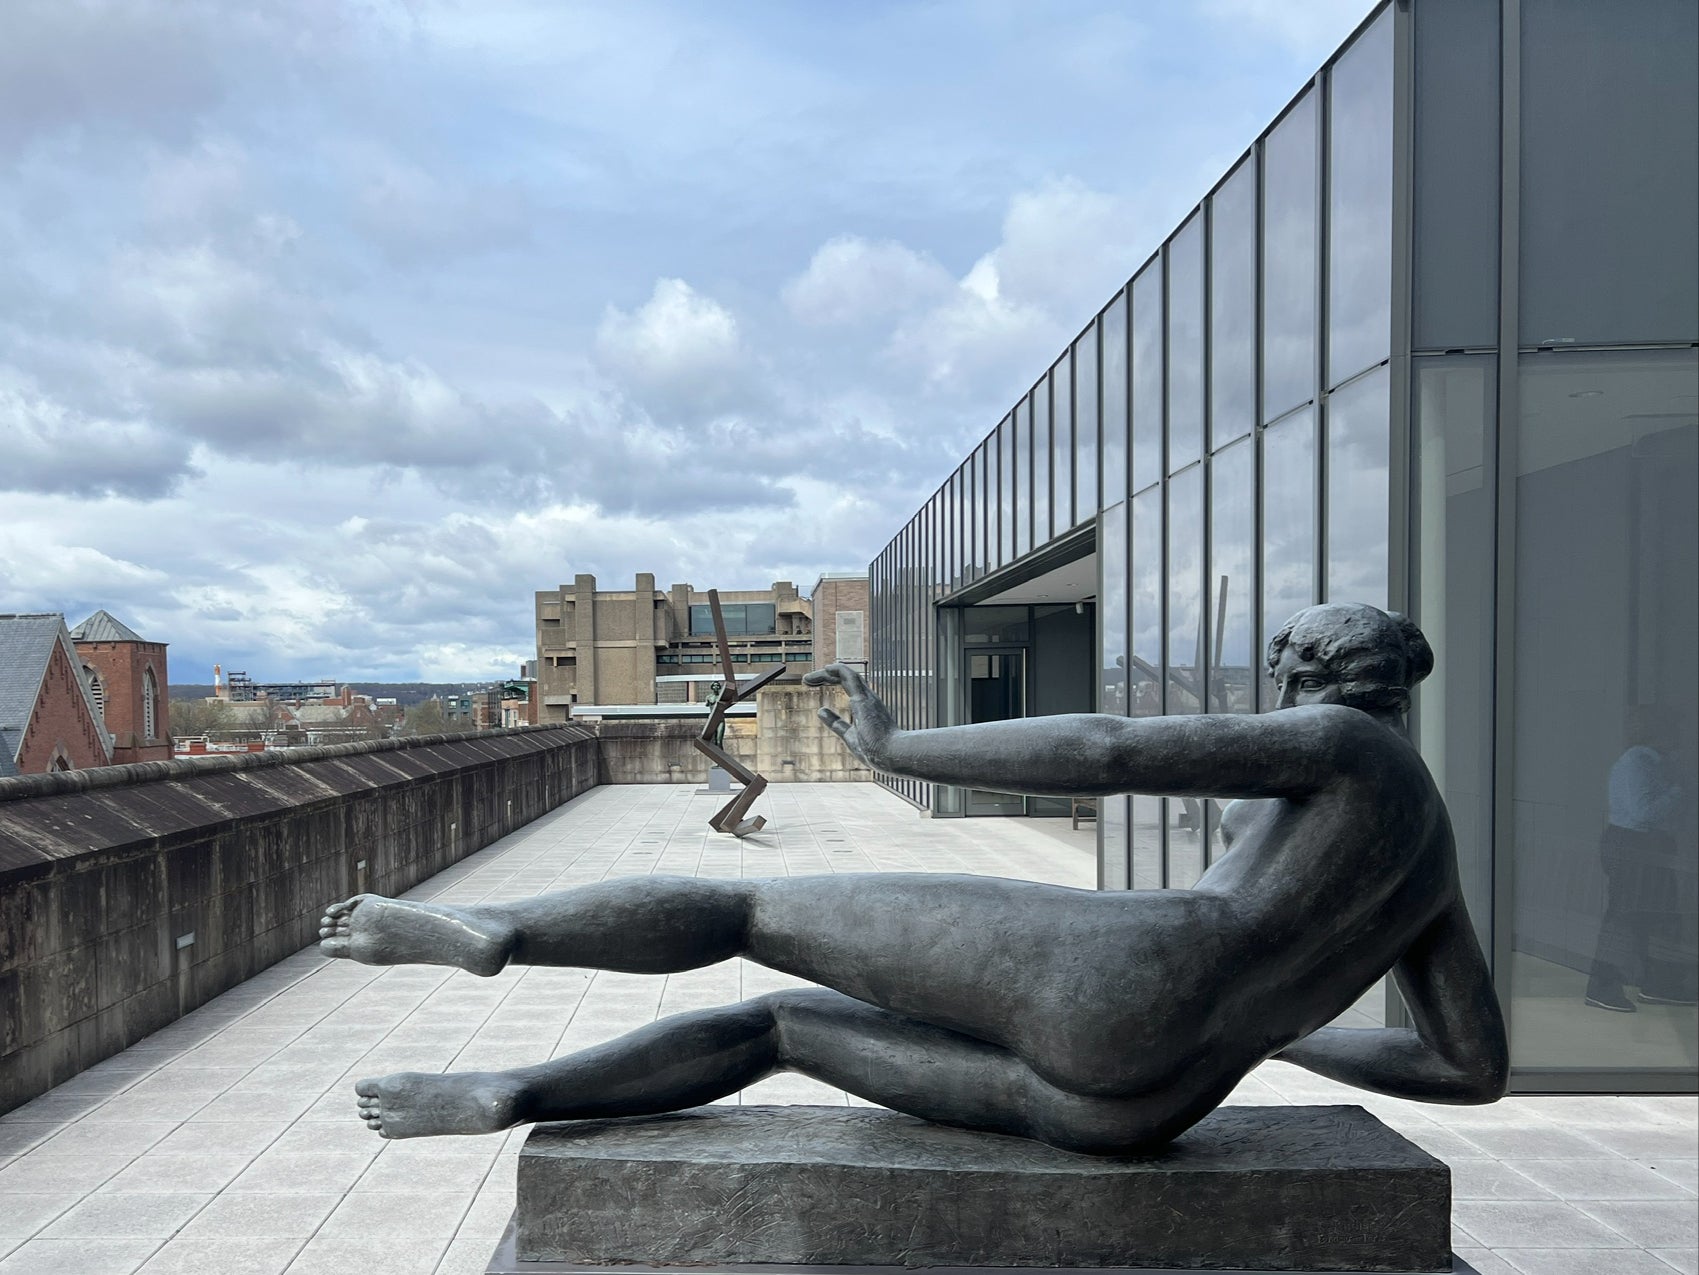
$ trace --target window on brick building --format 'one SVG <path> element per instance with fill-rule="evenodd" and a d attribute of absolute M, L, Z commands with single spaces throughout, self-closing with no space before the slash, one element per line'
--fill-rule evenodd
<path fill-rule="evenodd" d="M 99 719 L 104 722 L 106 704 L 104 686 L 97 671 L 85 665 L 88 674 L 90 690 Z"/>
<path fill-rule="evenodd" d="M 158 686 L 154 673 L 151 668 L 144 671 L 143 686 L 143 734 L 146 739 L 156 738 Z"/>

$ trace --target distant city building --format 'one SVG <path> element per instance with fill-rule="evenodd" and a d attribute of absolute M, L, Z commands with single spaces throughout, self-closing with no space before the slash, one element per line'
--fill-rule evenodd
<path fill-rule="evenodd" d="M 321 680 L 306 682 L 261 683 L 253 681 L 246 672 L 236 670 L 224 676 L 221 665 L 214 665 L 214 698 L 234 703 L 253 702 L 263 700 L 299 703 L 345 701 L 350 691 L 335 680 Z"/>
<path fill-rule="evenodd" d="M 113 746 L 90 675 L 71 640 L 62 615 L 55 613 L 0 614 L 0 777 L 103 766 L 113 761 Z"/>
<path fill-rule="evenodd" d="M 567 720 L 573 704 L 650 704 L 703 699 L 721 664 L 707 592 L 680 583 L 660 592 L 651 573 L 638 573 L 633 591 L 598 591 L 594 575 L 578 574 L 572 584 L 535 594 L 540 719 L 545 722 Z M 752 677 L 776 662 L 796 670 L 780 680 L 794 681 L 815 662 L 811 603 L 789 581 L 778 581 L 766 590 L 720 592 L 733 664 Z M 701 679 L 685 675 L 700 671 Z"/>
<path fill-rule="evenodd" d="M 170 702 L 166 644 L 145 639 L 104 610 L 98 610 L 69 633 L 88 678 L 91 692 L 112 740 L 111 760 L 114 764 L 169 759 L 172 751 L 166 705 Z"/>

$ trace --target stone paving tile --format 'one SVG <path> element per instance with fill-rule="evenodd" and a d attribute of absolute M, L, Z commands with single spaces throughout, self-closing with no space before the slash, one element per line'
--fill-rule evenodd
<path fill-rule="evenodd" d="M 33 1239 L 9 1253 L 0 1264 L 0 1275 L 93 1275 L 131 1275 L 158 1246 L 158 1241 L 150 1239 L 82 1239 Z"/>
<path fill-rule="evenodd" d="M 0 1272 L 294 1275 L 479 1275 L 511 1214 L 522 1129 L 481 1138 L 383 1142 L 354 1117 L 353 1081 L 392 1070 L 487 1069 L 532 1063 L 596 1043 L 664 1015 L 723 1004 L 797 982 L 743 960 L 660 978 L 579 970 L 515 969 L 489 979 L 432 967 L 368 968 L 324 959 L 309 948 L 0 1120 Z M 1524 1098 L 1485 1108 L 1441 1108 L 1364 1094 L 1284 1064 L 1269 1063 L 1235 1089 L 1235 1104 L 1360 1104 L 1453 1167 L 1458 1251 L 1485 1275 L 1559 1275 L 1676 1270 L 1698 1275 L 1691 1223 L 1699 1101 L 1690 1097 Z M 930 820 L 873 785 L 774 785 L 762 799 L 770 827 L 743 842 L 706 831 L 716 802 L 679 785 L 598 788 L 421 884 L 408 897 L 464 902 L 516 899 L 613 877 L 658 872 L 725 877 L 854 871 L 940 871 L 1018 876 L 1091 889 L 1095 879 L 1091 830 L 1073 833 L 1062 820 Z M 811 1078 L 781 1074 L 725 1101 L 868 1104 Z"/>
<path fill-rule="evenodd" d="M 180 1235 L 158 1249 L 148 1261 L 139 1268 L 141 1275 L 237 1275 L 281 1275 L 296 1253 L 298 1245 L 274 1238 L 206 1237 L 196 1238 Z"/>

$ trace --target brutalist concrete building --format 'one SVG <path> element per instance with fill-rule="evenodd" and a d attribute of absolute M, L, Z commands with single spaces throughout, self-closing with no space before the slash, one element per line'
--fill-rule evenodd
<path fill-rule="evenodd" d="M 871 564 L 872 679 L 908 727 L 1082 710 L 1133 715 L 1260 712 L 1271 703 L 1260 655 L 1269 636 L 1293 612 L 1318 600 L 1363 601 L 1411 613 L 1438 649 L 1438 670 L 1420 689 L 1412 727 L 1451 808 L 1468 894 L 1509 1018 L 1519 1091 L 1695 1089 L 1696 734 L 1699 700 L 1699 7 L 1690 0 L 1409 0 L 1381 5 L 1051 364 Z M 1098 848 L 1103 889 L 1188 887 L 1223 851 L 1209 805 L 1138 797 L 1101 803 Z M 1068 803 L 885 780 L 936 815 L 1063 815 Z M 1609 848 L 1612 828 L 1644 833 L 1651 848 L 1626 875 Z M 1588 986 L 1608 931 L 1622 987 Z M 1398 1018 L 1402 1005 L 1390 990 L 1358 1007 L 1369 1022 Z"/>

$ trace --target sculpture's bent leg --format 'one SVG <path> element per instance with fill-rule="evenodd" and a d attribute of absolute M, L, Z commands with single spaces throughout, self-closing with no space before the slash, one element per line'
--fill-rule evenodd
<path fill-rule="evenodd" d="M 358 1083 L 361 1117 L 386 1138 L 497 1131 L 520 1123 L 659 1113 L 707 1103 L 735 1092 L 777 1070 L 799 1071 L 911 1115 L 983 1131 L 1023 1135 L 1079 1152 L 1109 1154 L 1165 1143 L 1207 1113 L 1214 1101 L 1179 1101 L 1162 1094 L 1130 1099 L 1085 1098 L 1044 1081 L 1009 1050 L 904 1018 L 823 988 L 773 993 L 742 1004 L 670 1017 L 601 1046 L 543 1064 L 505 1072 L 438 1075 L 405 1073 Z"/>

